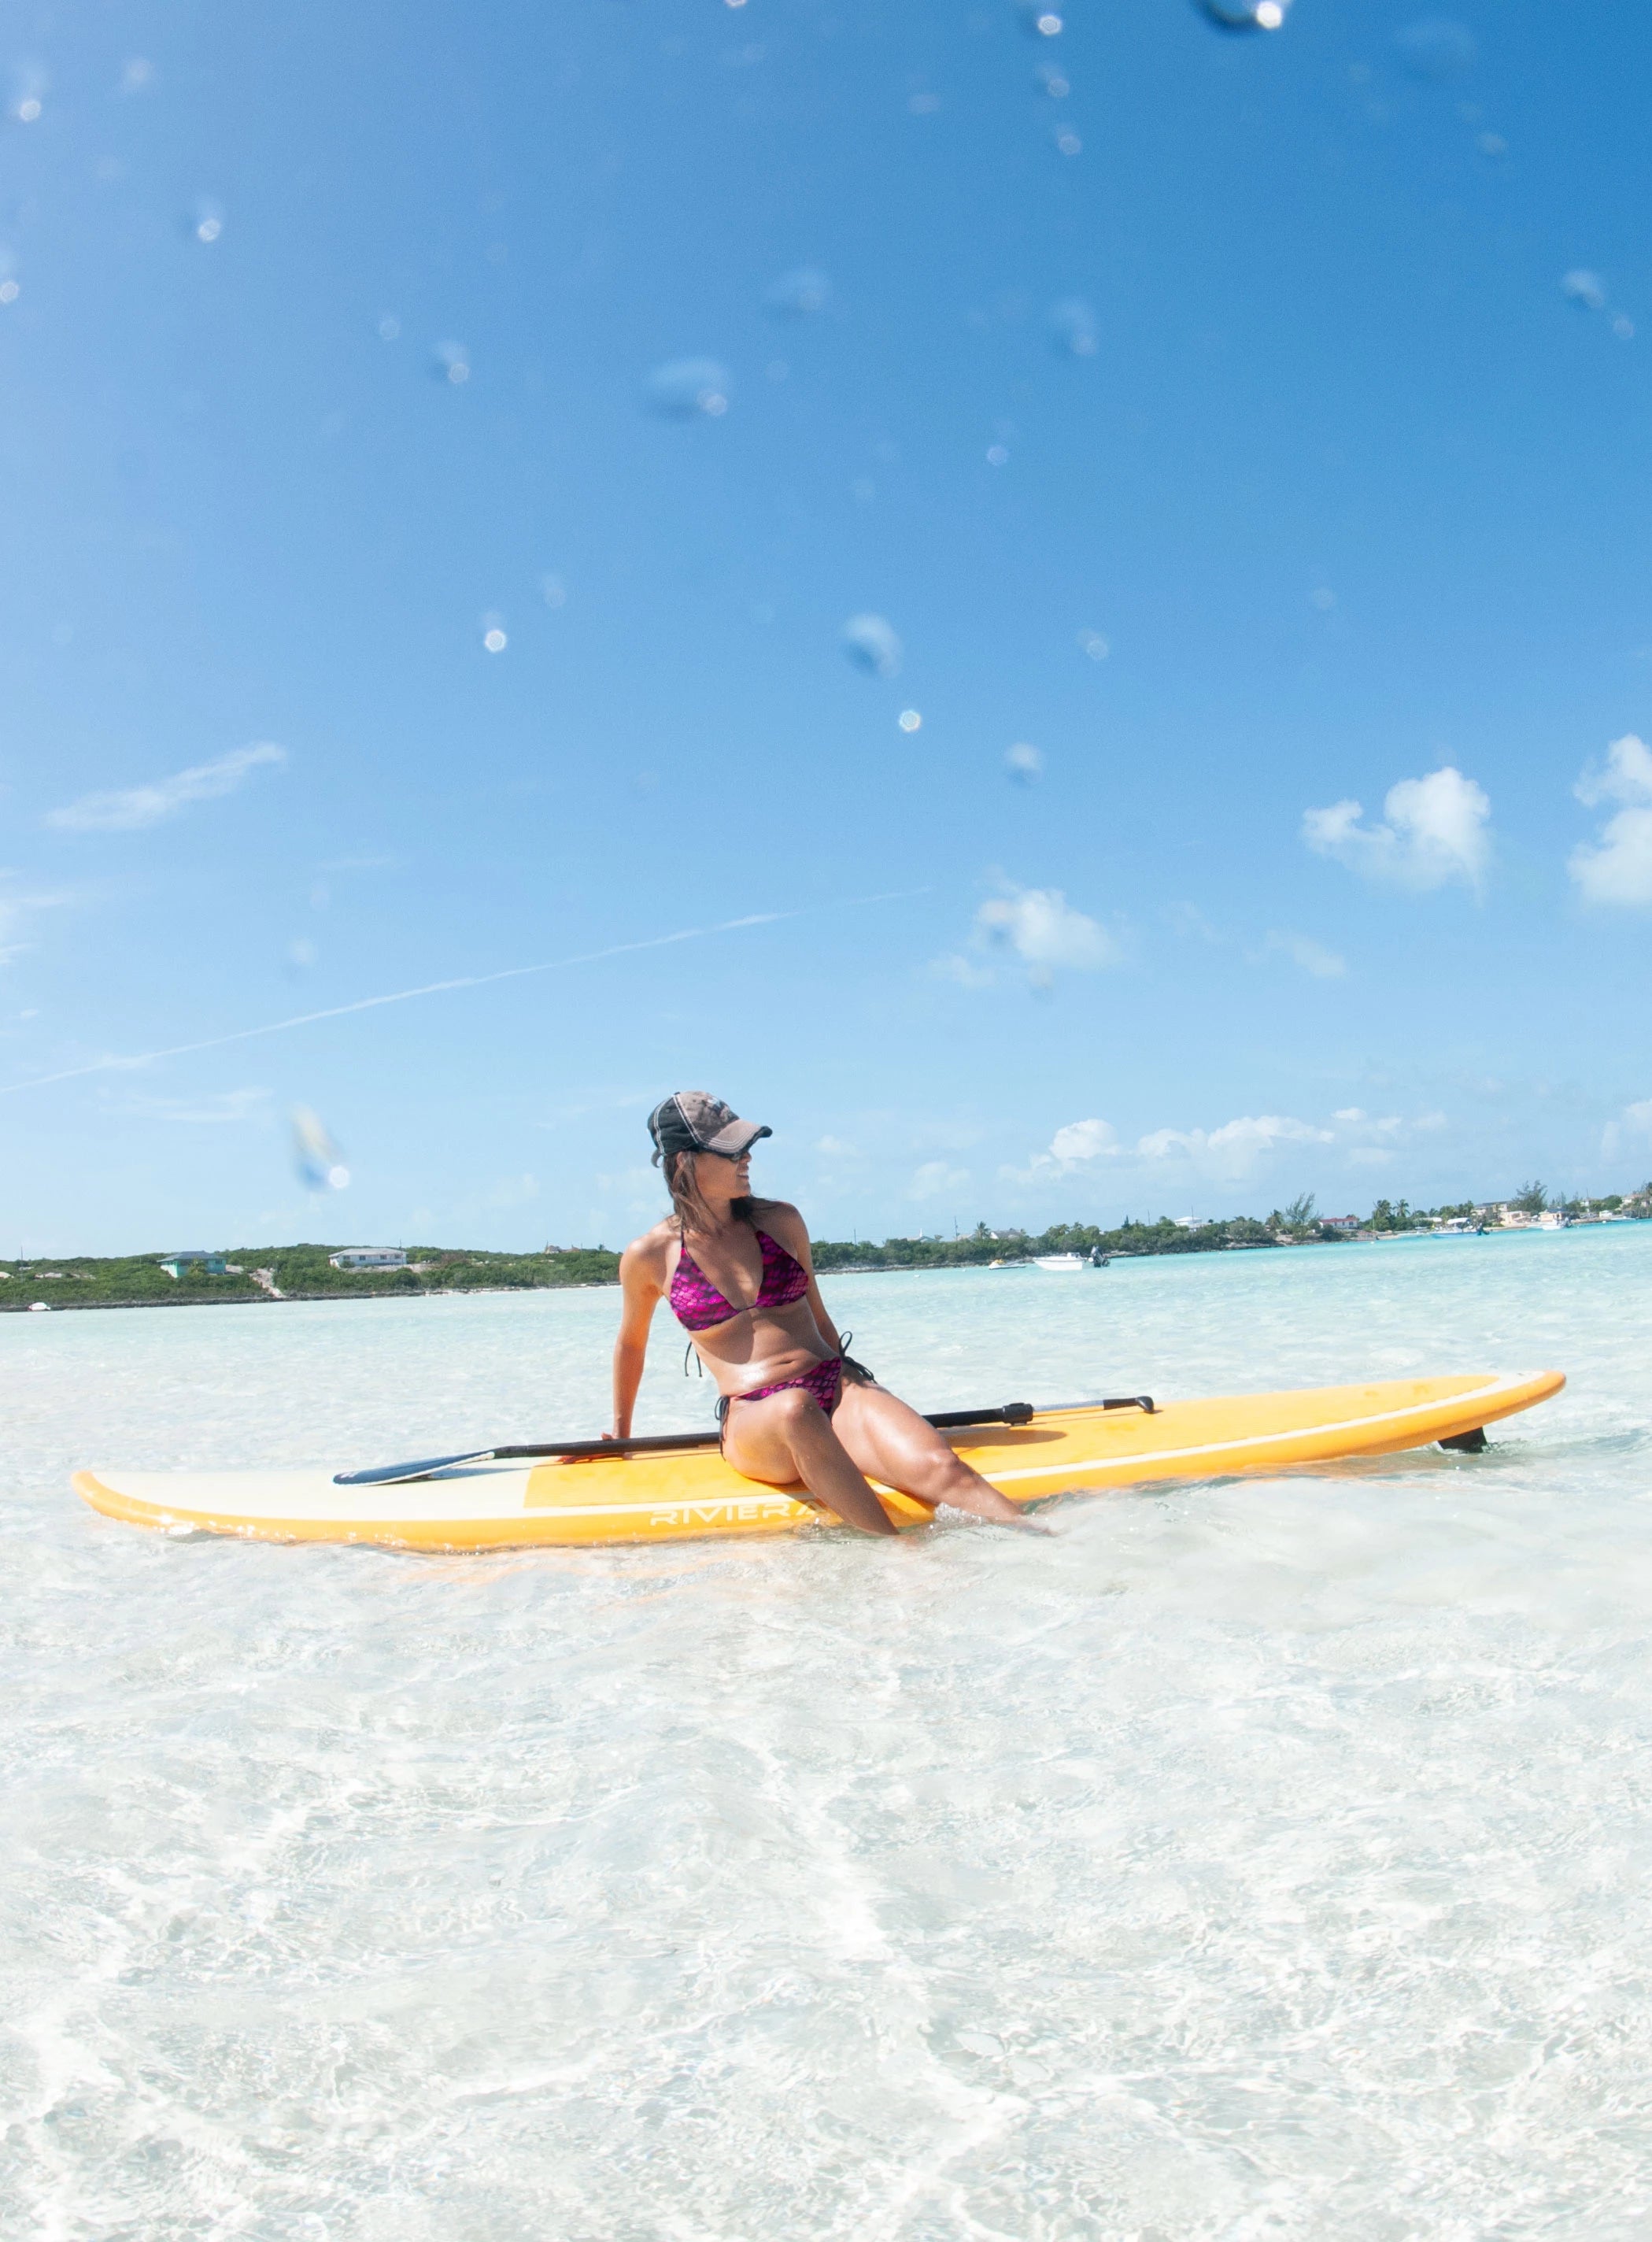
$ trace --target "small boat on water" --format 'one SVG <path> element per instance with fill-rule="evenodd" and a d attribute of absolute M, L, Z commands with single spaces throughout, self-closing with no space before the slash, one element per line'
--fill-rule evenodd
<path fill-rule="evenodd" d="M 1075 1252 L 1065 1252 L 1056 1254 L 1033 1257 L 1034 1265 L 1047 1272 L 1063 1273 L 1080 1272 L 1090 1265 L 1086 1258 Z"/>

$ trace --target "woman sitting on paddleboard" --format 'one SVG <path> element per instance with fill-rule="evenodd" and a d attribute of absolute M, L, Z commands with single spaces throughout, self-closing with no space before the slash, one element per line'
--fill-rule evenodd
<path fill-rule="evenodd" d="M 735 1469 L 750 1479 L 782 1486 L 799 1482 L 843 1520 L 875 1535 L 897 1532 L 867 1480 L 867 1474 L 926 1504 L 946 1503 L 989 1520 L 1026 1526 L 1018 1510 L 957 1455 L 933 1426 L 846 1357 L 813 1272 L 808 1232 L 794 1205 L 751 1195 L 750 1148 L 771 1130 L 737 1118 L 727 1105 L 701 1091 L 671 1095 L 650 1115 L 649 1128 L 675 1210 L 621 1255 L 622 1321 L 614 1356 L 614 1438 L 628 1438 L 654 1310 L 665 1298 L 719 1387 L 723 1453 Z"/>

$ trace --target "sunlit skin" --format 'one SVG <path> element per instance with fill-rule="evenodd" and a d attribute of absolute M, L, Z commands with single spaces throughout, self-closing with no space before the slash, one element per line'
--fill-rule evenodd
<path fill-rule="evenodd" d="M 944 1503 L 986 1520 L 1027 1528 L 1031 1522 L 957 1455 L 940 1433 L 903 1400 L 846 1369 L 842 1400 L 829 1419 L 813 1395 L 798 1388 L 730 1407 L 723 1450 L 732 1467 L 752 1480 L 783 1486 L 801 1482 L 817 1501 L 846 1522 L 875 1536 L 897 1534 L 866 1475 L 931 1506 Z M 808 1292 L 790 1306 L 763 1308 L 692 1334 L 692 1342 L 721 1393 L 732 1397 L 799 1375 L 838 1353 L 841 1340 L 814 1279 L 807 1230 L 795 1206 L 765 1198 L 755 1208 L 764 1230 L 810 1273 Z M 761 1284 L 761 1254 L 752 1227 L 732 1209 L 751 1194 L 749 1151 L 734 1159 L 707 1152 L 694 1155 L 695 1183 L 710 1217 L 709 1227 L 689 1233 L 694 1262 L 729 1302 L 754 1301 Z M 629 1437 L 652 1319 L 672 1281 L 684 1243 L 673 1215 L 628 1245 L 621 1258 L 622 1320 L 613 1359 L 614 1438 Z"/>

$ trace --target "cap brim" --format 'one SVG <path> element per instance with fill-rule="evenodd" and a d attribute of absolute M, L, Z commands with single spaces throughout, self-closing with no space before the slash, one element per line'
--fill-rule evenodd
<path fill-rule="evenodd" d="M 771 1136 L 773 1132 L 767 1125 L 752 1124 L 746 1120 L 738 1118 L 726 1124 L 706 1143 L 702 1149 L 725 1156 L 738 1156 L 759 1138 Z"/>

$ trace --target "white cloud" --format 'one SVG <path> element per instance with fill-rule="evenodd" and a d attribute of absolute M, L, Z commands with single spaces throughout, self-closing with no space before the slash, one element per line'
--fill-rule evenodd
<path fill-rule="evenodd" d="M 978 937 L 1008 949 L 1028 970 L 1035 983 L 1047 984 L 1056 970 L 1098 971 L 1117 963 L 1123 954 L 1117 939 L 1094 919 L 1069 905 L 1060 890 L 1014 888 L 982 905 L 975 916 Z"/>
<path fill-rule="evenodd" d="M 944 1161 L 937 1160 L 920 1165 L 913 1177 L 908 1196 L 916 1200 L 928 1199 L 963 1187 L 971 1180 L 969 1171 L 952 1166 Z"/>
<path fill-rule="evenodd" d="M 1274 955 L 1284 955 L 1303 971 L 1318 979 L 1341 977 L 1346 973 L 1346 960 L 1338 953 L 1308 937 L 1281 930 L 1272 930 L 1267 936 L 1259 950 L 1250 956 L 1249 962 L 1260 964 Z"/>
<path fill-rule="evenodd" d="M 1244 1178 L 1265 1158 L 1282 1147 L 1340 1145 L 1347 1148 L 1349 1161 L 1371 1164 L 1391 1157 L 1385 1147 L 1448 1125 L 1442 1112 L 1428 1112 L 1408 1121 L 1398 1114 L 1374 1118 L 1360 1107 L 1340 1109 L 1333 1118 L 1338 1127 L 1323 1127 L 1288 1115 L 1241 1116 L 1213 1130 L 1163 1128 L 1140 1136 L 1132 1145 L 1122 1142 L 1110 1123 L 1094 1118 L 1067 1124 L 1055 1132 L 1047 1149 L 1034 1154 L 1025 1169 L 1007 1166 L 999 1171 L 1007 1180 L 1029 1183 L 1065 1175 L 1100 1159 L 1136 1166 L 1186 1161 L 1211 1180 Z M 1652 1100 L 1644 1110 L 1652 1118 Z"/>
<path fill-rule="evenodd" d="M 229 753 L 211 762 L 182 770 L 164 779 L 128 789 L 91 793 L 47 814 L 43 822 L 58 829 L 75 831 L 144 829 L 167 820 L 191 802 L 220 797 L 237 789 L 257 768 L 284 763 L 286 750 L 271 742 L 259 742 Z"/>
<path fill-rule="evenodd" d="M 1615 1159 L 1652 1138 L 1652 1098 L 1633 1103 L 1624 1108 L 1621 1115 L 1607 1124 L 1602 1132 L 1602 1149 L 1603 1158 Z"/>
<path fill-rule="evenodd" d="M 1099 1158 L 1118 1156 L 1123 1150 L 1112 1126 L 1102 1119 L 1090 1118 L 1063 1126 L 1054 1134 L 1048 1156 L 1066 1165 Z"/>
<path fill-rule="evenodd" d="M 1625 805 L 1604 822 L 1595 844 L 1581 843 L 1568 857 L 1568 869 L 1587 903 L 1625 905 L 1652 904 L 1652 751 L 1638 736 L 1630 734 L 1609 743 L 1605 766 L 1587 768 L 1574 788 L 1577 799 L 1592 808 L 1609 800 Z"/>
<path fill-rule="evenodd" d="M 1334 1133 L 1288 1116 L 1239 1117 L 1213 1131 L 1161 1130 L 1140 1138 L 1136 1150 L 1140 1157 L 1157 1159 L 1184 1156 L 1214 1165 L 1225 1172 L 1240 1173 L 1253 1165 L 1258 1157 L 1281 1144 L 1334 1143 Z"/>
<path fill-rule="evenodd" d="M 1335 1142 L 1334 1133 L 1288 1116 L 1241 1117 L 1213 1131 L 1161 1129 L 1140 1137 L 1133 1147 L 1122 1144 L 1109 1123 L 1095 1118 L 1067 1124 L 1056 1131 L 1047 1151 L 1034 1154 L 1026 1171 L 1003 1170 L 1005 1176 L 1027 1182 L 1047 1171 L 1063 1175 L 1096 1158 L 1120 1159 L 1139 1163 L 1187 1157 L 1218 1174 L 1239 1174 L 1247 1170 L 1259 1156 L 1282 1144 Z"/>
<path fill-rule="evenodd" d="M 851 1143 L 826 1134 L 818 1140 L 816 1148 L 819 1152 L 829 1158 L 858 1158 L 857 1148 Z"/>
<path fill-rule="evenodd" d="M 1368 876 L 1419 889 L 1435 889 L 1459 879 L 1478 892 L 1488 863 L 1490 802 L 1481 788 L 1449 764 L 1421 778 L 1401 781 L 1389 789 L 1383 804 L 1386 823 L 1365 824 L 1361 802 L 1350 799 L 1304 813 L 1301 835 L 1308 847 Z"/>
<path fill-rule="evenodd" d="M 1622 802 L 1652 802 L 1652 749 L 1636 735 L 1628 734 L 1609 743 L 1605 766 L 1587 765 L 1573 789 L 1578 801 L 1592 808 L 1607 800 Z"/>
<path fill-rule="evenodd" d="M 525 1205 L 538 1198 L 540 1188 L 538 1179 L 531 1171 L 521 1175 L 500 1179 L 487 1194 L 485 1204 L 492 1209 L 508 1210 Z"/>
<path fill-rule="evenodd" d="M 995 985 L 996 977 L 990 970 L 960 953 L 952 953 L 935 959 L 930 970 L 938 977 L 954 982 L 966 988 L 982 989 Z"/>
<path fill-rule="evenodd" d="M 1568 857 L 1568 869 L 1587 903 L 1631 906 L 1652 903 L 1652 809 L 1626 809 L 1618 812 L 1602 826 L 1599 846 L 1580 844 Z"/>

